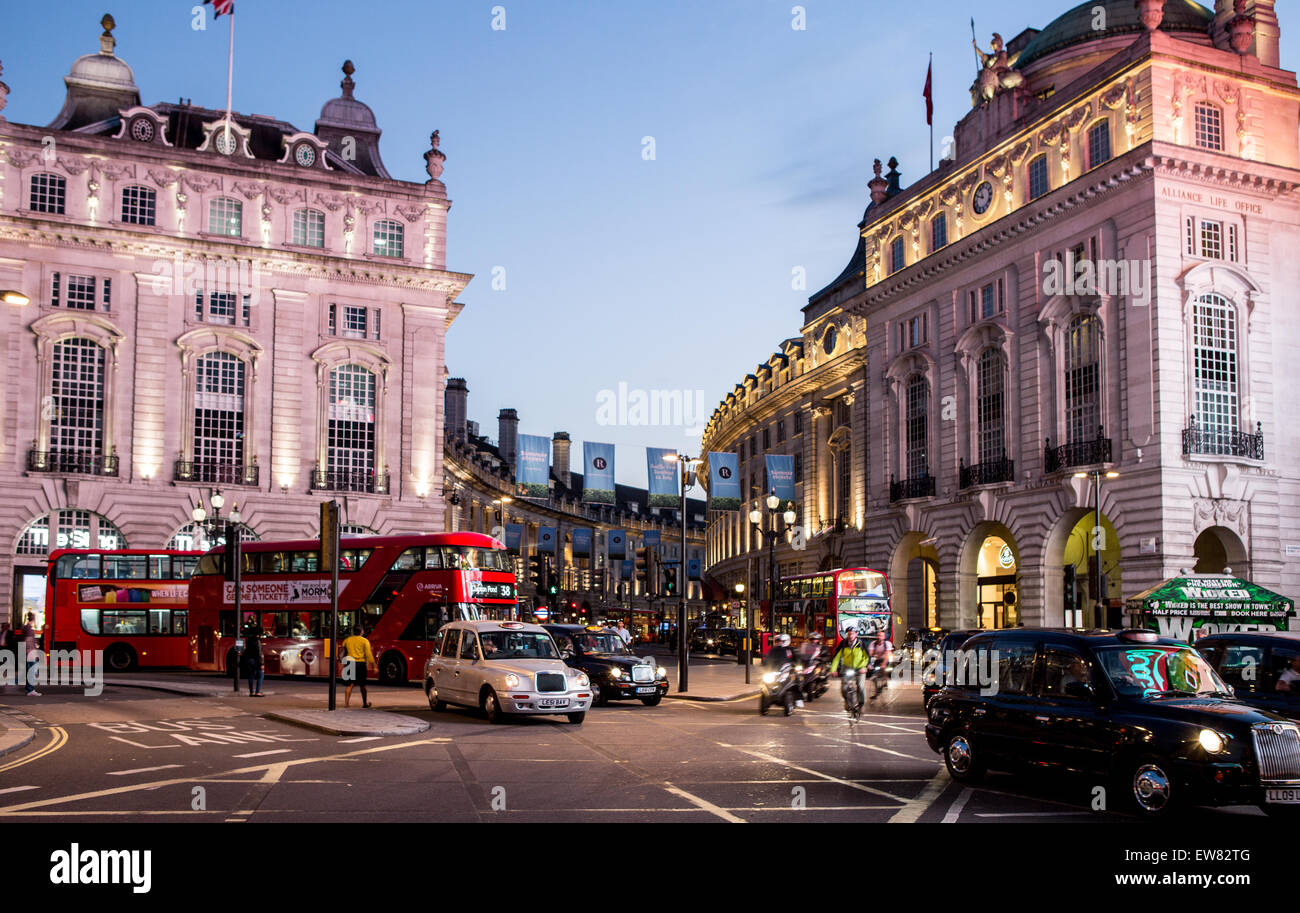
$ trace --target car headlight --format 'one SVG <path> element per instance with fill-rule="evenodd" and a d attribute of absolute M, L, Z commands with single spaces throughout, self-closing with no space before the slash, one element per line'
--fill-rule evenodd
<path fill-rule="evenodd" d="M 586 673 L 580 671 L 576 677 L 579 687 L 586 688 L 590 686 L 590 680 Z"/>
<path fill-rule="evenodd" d="M 776 682 L 777 677 L 776 673 L 772 672 L 768 672 L 763 675 L 762 678 L 763 683 L 768 684 L 772 684 Z"/>
<path fill-rule="evenodd" d="M 517 689 L 521 687 L 521 680 L 519 676 L 513 673 L 509 673 L 505 677 L 504 681 L 508 688 L 513 689 Z"/>
<path fill-rule="evenodd" d="M 616 680 L 622 678 L 622 670 L 618 668 L 614 668 L 610 670 L 610 677 Z"/>
<path fill-rule="evenodd" d="M 1209 754 L 1217 754 L 1224 750 L 1225 746 L 1225 742 L 1222 736 L 1216 731 L 1209 729 L 1202 729 L 1199 735 L 1199 743 Z"/>
<path fill-rule="evenodd" d="M 666 678 L 667 672 L 665 667 L 659 666 L 657 669 L 657 678 Z"/>

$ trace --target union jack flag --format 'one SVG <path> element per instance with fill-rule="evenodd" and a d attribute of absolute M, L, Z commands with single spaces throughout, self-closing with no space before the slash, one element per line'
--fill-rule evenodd
<path fill-rule="evenodd" d="M 233 14 L 233 10 L 234 0 L 202 0 L 206 4 L 211 3 L 214 8 L 214 18 L 218 18 L 224 14 Z"/>

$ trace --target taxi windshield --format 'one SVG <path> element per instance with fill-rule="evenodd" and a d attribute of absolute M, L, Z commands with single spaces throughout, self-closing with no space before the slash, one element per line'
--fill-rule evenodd
<path fill-rule="evenodd" d="M 559 659 L 549 634 L 523 631 L 496 631 L 494 632 L 480 632 L 479 637 L 484 659 L 489 660 L 514 659 Z"/>
<path fill-rule="evenodd" d="M 573 639 L 585 653 L 594 653 L 631 655 L 621 637 L 615 633 L 593 632 L 584 632 L 573 635 Z"/>
<path fill-rule="evenodd" d="M 1099 647 L 1097 654 L 1103 668 L 1119 694 L 1124 697 L 1148 698 L 1169 695 L 1203 696 L 1222 695 L 1231 696 L 1232 693 L 1202 656 L 1189 647 L 1169 645 Z"/>

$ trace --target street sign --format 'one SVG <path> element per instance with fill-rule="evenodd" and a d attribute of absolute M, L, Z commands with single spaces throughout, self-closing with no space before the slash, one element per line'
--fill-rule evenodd
<path fill-rule="evenodd" d="M 534 610 L 534 615 L 537 621 L 540 622 L 548 620 L 550 613 L 548 608 L 539 607 Z"/>

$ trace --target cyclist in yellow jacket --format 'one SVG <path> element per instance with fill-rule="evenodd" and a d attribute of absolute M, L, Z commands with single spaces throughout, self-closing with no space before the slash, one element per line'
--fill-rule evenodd
<path fill-rule="evenodd" d="M 847 629 L 831 663 L 831 674 L 836 676 L 842 665 L 845 670 L 850 670 L 857 674 L 840 679 L 846 710 L 856 716 L 862 708 L 864 688 L 863 675 L 870 662 L 868 651 L 860 641 L 856 627 L 852 627 Z M 851 680 L 856 694 L 851 698 L 849 692 L 849 684 Z"/>

